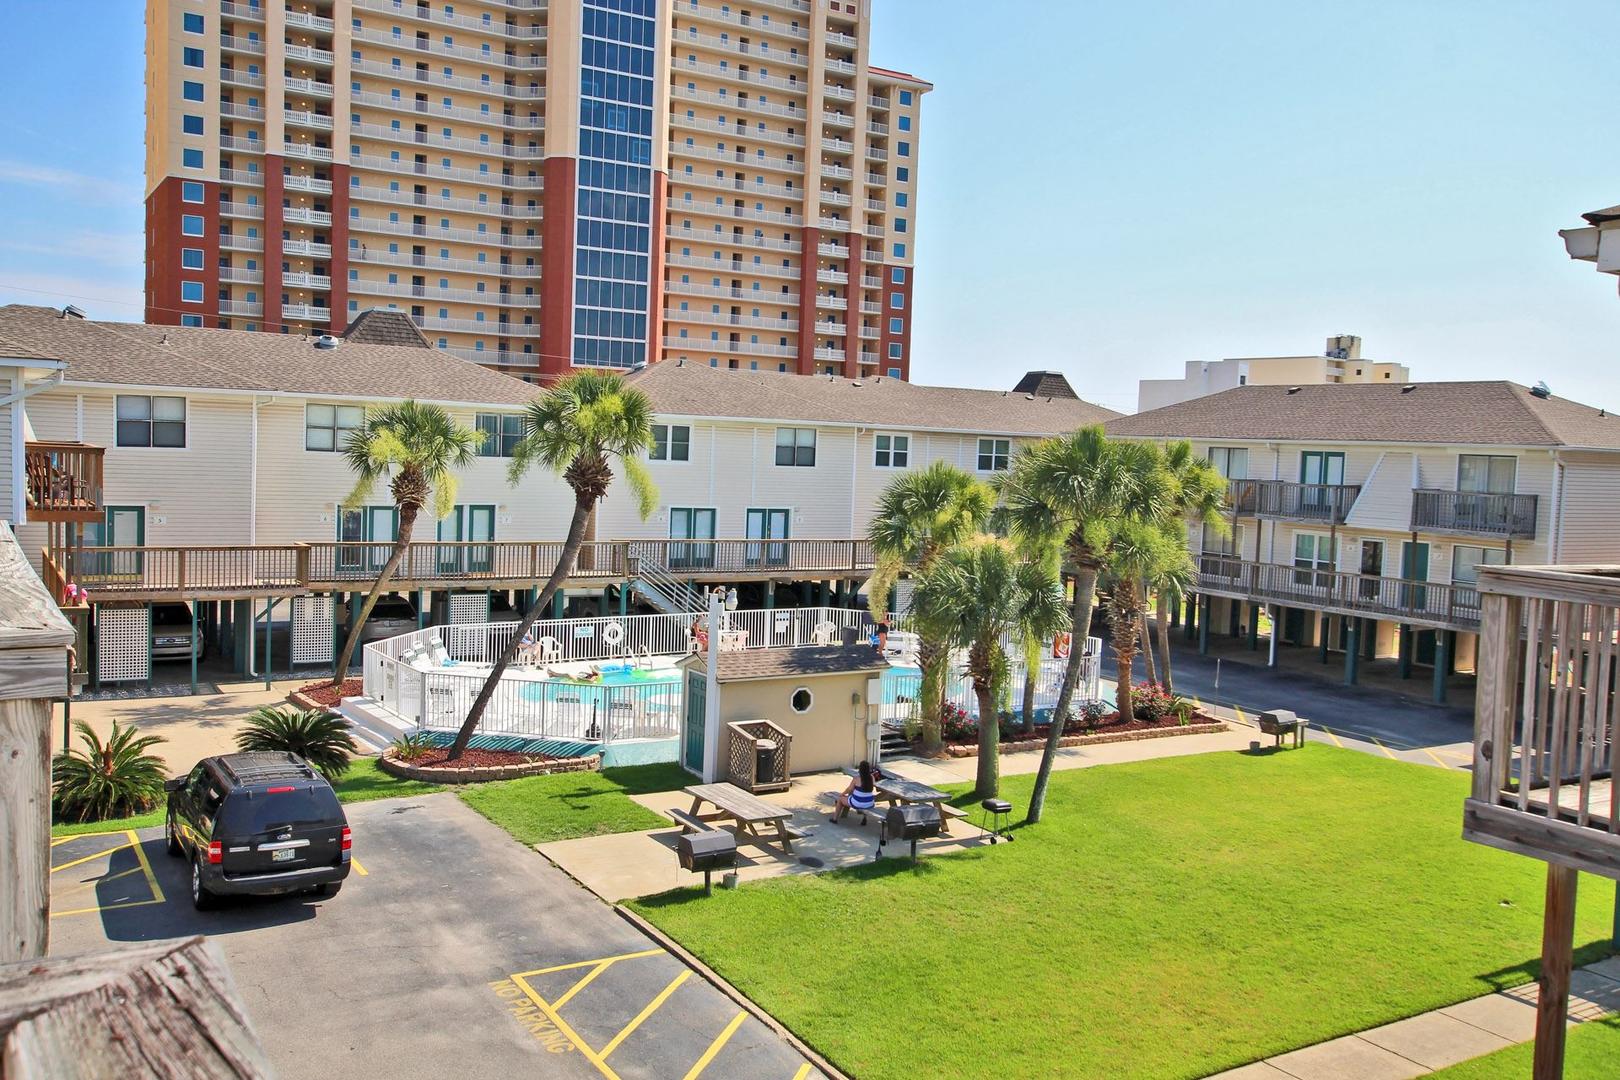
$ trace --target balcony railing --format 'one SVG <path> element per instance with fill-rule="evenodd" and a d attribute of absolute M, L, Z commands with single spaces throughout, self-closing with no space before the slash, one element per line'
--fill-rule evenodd
<path fill-rule="evenodd" d="M 1198 589 L 1260 602 L 1456 629 L 1475 629 L 1481 620 L 1478 591 L 1468 586 L 1248 561 L 1235 556 L 1205 553 L 1199 557 Z"/>
<path fill-rule="evenodd" d="M 139 547 L 68 547 L 50 552 L 64 582 L 84 587 L 95 601 L 219 596 L 286 595 L 347 589 L 373 579 L 392 553 L 392 543 L 319 542 L 261 546 Z M 634 576 L 642 561 L 705 580 L 812 573 L 830 576 L 866 576 L 875 564 L 871 544 L 864 539 L 726 540 L 650 540 L 587 542 L 581 551 L 569 581 L 622 581 Z M 547 578 L 562 552 L 561 541 L 489 541 L 411 543 L 393 580 L 398 588 L 523 587 Z"/>
<path fill-rule="evenodd" d="M 25 499 L 28 520 L 38 522 L 99 522 L 103 513 L 103 480 L 104 448 L 75 442 L 55 441 L 30 441 L 25 443 Z"/>
<path fill-rule="evenodd" d="M 1536 536 L 1538 499 L 1535 494 L 1502 494 L 1419 489 L 1412 492 L 1411 528 L 1415 531 L 1451 532 L 1475 535 L 1531 539 Z"/>
<path fill-rule="evenodd" d="M 1228 503 L 1232 511 L 1241 516 L 1268 517 L 1288 520 L 1342 524 L 1361 492 L 1360 485 L 1307 484 L 1273 480 L 1228 480 Z"/>

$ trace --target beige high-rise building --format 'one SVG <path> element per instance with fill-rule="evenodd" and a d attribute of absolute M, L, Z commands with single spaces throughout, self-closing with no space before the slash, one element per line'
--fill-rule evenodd
<path fill-rule="evenodd" d="M 1322 354 L 1314 356 L 1273 356 L 1185 362 L 1185 375 L 1178 379 L 1139 379 L 1138 412 L 1145 412 L 1245 385 L 1299 385 L 1341 383 L 1409 383 L 1410 369 L 1404 364 L 1363 359 L 1360 336 L 1340 334 L 1328 338 Z"/>
<path fill-rule="evenodd" d="M 862 0 L 293 0 L 147 0 L 147 322 L 339 334 L 358 312 L 375 307 L 408 311 L 430 343 L 518 375 L 549 378 L 577 366 L 629 367 L 663 358 L 759 370 L 909 377 L 920 108 L 927 81 L 869 65 L 870 3 Z"/>

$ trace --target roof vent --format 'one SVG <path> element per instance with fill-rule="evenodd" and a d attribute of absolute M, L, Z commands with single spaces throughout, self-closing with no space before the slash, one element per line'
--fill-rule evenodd
<path fill-rule="evenodd" d="M 854 387 L 861 387 L 863 384 L 861 380 L 857 379 L 856 380 L 852 380 L 851 385 Z"/>
<path fill-rule="evenodd" d="M 1540 399 L 1549 399 L 1552 395 L 1550 388 L 1545 381 L 1538 381 L 1530 390 L 1531 394 Z"/>
<path fill-rule="evenodd" d="M 1401 394 L 1407 394 L 1413 392 L 1416 388 L 1415 384 L 1406 384 L 1401 387 Z"/>
<path fill-rule="evenodd" d="M 630 370 L 633 372 L 644 370 L 647 366 L 647 361 L 643 359 L 637 361 L 632 364 Z"/>
<path fill-rule="evenodd" d="M 62 316 L 64 319 L 71 318 L 82 320 L 86 318 L 86 313 L 78 307 L 70 304 L 65 306 L 62 310 Z"/>
<path fill-rule="evenodd" d="M 1037 399 L 1036 395 L 1032 393 L 1025 393 L 1025 399 L 1033 401 Z"/>
<path fill-rule="evenodd" d="M 318 349 L 336 349 L 340 343 L 340 339 L 330 334 L 322 334 L 315 339 L 314 343 L 314 347 Z"/>
<path fill-rule="evenodd" d="M 683 366 L 684 368 L 685 358 L 679 358 L 677 361 L 675 366 L 678 368 Z"/>
<path fill-rule="evenodd" d="M 1298 393 L 1302 388 L 1296 385 L 1288 388 L 1287 393 L 1291 395 Z"/>

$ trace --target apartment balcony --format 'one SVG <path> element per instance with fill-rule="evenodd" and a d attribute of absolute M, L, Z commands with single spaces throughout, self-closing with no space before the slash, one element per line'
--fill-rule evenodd
<path fill-rule="evenodd" d="M 471 229 L 442 227 L 377 219 L 350 217 L 349 224 L 351 232 L 420 237 L 435 242 L 455 241 L 479 245 L 538 249 L 542 243 L 540 235 L 524 236 L 495 232 L 482 232 Z"/>
<path fill-rule="evenodd" d="M 857 70 L 856 65 L 852 62 L 845 60 L 830 57 L 825 60 L 825 69 L 830 72 L 850 76 L 854 76 Z"/>
<path fill-rule="evenodd" d="M 222 135 L 220 139 L 221 149 L 233 151 L 260 154 L 264 154 L 264 141 L 260 139 L 252 139 L 234 136 Z"/>
<path fill-rule="evenodd" d="M 886 187 L 888 183 L 887 177 L 879 173 L 867 172 L 864 177 L 865 182 L 869 185 L 873 185 L 881 187 Z"/>
<path fill-rule="evenodd" d="M 866 158 L 873 160 L 883 161 L 888 159 L 888 152 L 884 149 L 869 144 L 865 149 L 865 154 Z"/>
<path fill-rule="evenodd" d="M 282 318 L 291 320 L 315 322 L 330 322 L 331 314 L 329 307 L 307 304 L 281 304 Z"/>
<path fill-rule="evenodd" d="M 297 288 L 321 291 L 330 291 L 332 284 L 332 278 L 328 275 L 303 272 L 287 272 L 282 275 L 282 285 L 287 288 Z"/>
<path fill-rule="evenodd" d="M 673 38 L 675 45 L 681 48 L 694 47 L 727 53 L 757 60 L 762 64 L 785 64 L 802 68 L 808 68 L 808 57 L 794 50 L 772 49 L 767 42 L 746 42 L 704 34 L 676 31 Z M 677 9 L 677 16 L 684 14 Z"/>
<path fill-rule="evenodd" d="M 218 305 L 218 314 L 226 316 L 262 317 L 264 309 L 262 303 L 254 302 L 227 300 L 219 300 Z"/>
<path fill-rule="evenodd" d="M 225 168 L 219 171 L 220 183 L 229 185 L 238 184 L 263 187 L 263 173 L 257 169 L 240 170 Z"/>
<path fill-rule="evenodd" d="M 265 52 L 265 43 L 262 39 L 245 38 L 221 34 L 220 39 L 220 47 L 222 52 L 254 56 L 263 56 Z"/>
<path fill-rule="evenodd" d="M 262 284 L 264 280 L 264 272 L 259 269 L 250 269 L 235 267 L 220 267 L 218 273 L 220 282 L 226 284 Z"/>
<path fill-rule="evenodd" d="M 265 76 L 261 73 L 238 72 L 233 69 L 221 69 L 218 76 L 221 82 L 228 85 L 263 89 L 265 85 Z"/>
<path fill-rule="evenodd" d="M 425 331 L 449 331 L 482 334 L 494 337 L 540 337 L 540 326 L 535 323 L 518 324 L 499 320 L 495 321 L 453 318 L 446 318 L 412 315 L 412 322 Z"/>
<path fill-rule="evenodd" d="M 843 311 L 848 309 L 848 301 L 846 297 L 829 295 L 818 295 L 816 299 L 816 305 L 818 309 L 823 309 Z"/>
<path fill-rule="evenodd" d="M 538 115 L 519 115 L 466 107 L 448 106 L 438 102 L 423 101 L 370 91 L 352 91 L 349 99 L 351 103 L 438 120 L 459 120 L 512 129 L 540 131 L 544 129 L 544 118 Z"/>
<path fill-rule="evenodd" d="M 881 336 L 881 331 L 876 327 L 862 325 L 859 329 L 859 338 L 869 340 L 878 340 Z"/>
<path fill-rule="evenodd" d="M 821 336 L 836 337 L 844 337 L 847 332 L 847 325 L 839 322 L 818 321 L 814 326 L 814 333 Z"/>
<path fill-rule="evenodd" d="M 800 298 L 797 292 L 766 292 L 762 289 L 750 289 L 732 288 L 676 281 L 669 281 L 663 286 L 667 294 L 711 297 L 723 299 L 744 301 L 752 304 L 781 306 L 797 308 Z"/>
<path fill-rule="evenodd" d="M 391 252 L 381 247 L 374 249 L 364 245 L 351 246 L 347 252 L 349 262 L 375 265 L 421 268 L 433 272 L 455 271 L 506 277 L 535 278 L 540 277 L 540 267 L 536 265 L 471 260 L 414 254 L 403 252 Z"/>
<path fill-rule="evenodd" d="M 390 33 L 363 27 L 357 27 L 351 30 L 353 40 L 398 50 L 444 58 L 459 59 L 493 66 L 524 70 L 543 70 L 546 65 L 546 57 L 535 54 L 500 53 L 445 43 L 429 37 L 417 37 L 400 33 Z"/>
<path fill-rule="evenodd" d="M 282 240 L 281 245 L 282 255 L 316 258 L 330 258 L 333 253 L 332 246 L 328 243 L 319 242 L 308 240 Z"/>
<path fill-rule="evenodd" d="M 30 441 L 24 442 L 26 516 L 31 523 L 85 523 L 101 521 L 104 515 L 103 496 L 104 447 L 95 445 L 64 441 Z"/>
<path fill-rule="evenodd" d="M 881 288 L 883 283 L 879 278 L 868 276 L 861 277 L 860 286 L 864 289 L 874 289 Z"/>
<path fill-rule="evenodd" d="M 757 126 L 750 129 L 743 121 L 725 122 L 699 117 L 689 117 L 679 113 L 670 119 L 675 127 L 716 133 L 737 139 L 755 142 L 765 142 L 794 147 L 803 147 L 806 139 L 801 135 L 767 129 L 756 122 Z"/>
<path fill-rule="evenodd" d="M 821 141 L 821 147 L 824 151 L 841 154 L 853 153 L 854 145 L 851 141 L 830 137 L 823 137 Z"/>
<path fill-rule="evenodd" d="M 287 191 L 296 191 L 317 194 L 330 195 L 333 190 L 332 180 L 308 176 L 292 175 L 284 175 L 283 180 L 283 188 Z"/>
<path fill-rule="evenodd" d="M 544 88 L 537 85 L 520 86 L 462 76 L 449 75 L 433 71 L 395 68 L 390 64 L 361 59 L 350 62 L 353 73 L 378 76 L 391 82 L 412 82 L 468 91 L 503 98 L 533 100 L 545 98 Z"/>
<path fill-rule="evenodd" d="M 539 309 L 540 299 L 535 295 L 488 291 L 384 281 L 356 278 L 347 282 L 348 293 L 421 299 L 436 301 L 462 302 L 516 309 Z"/>
<path fill-rule="evenodd" d="M 664 337 L 664 347 L 683 350 L 693 353 L 717 353 L 785 358 L 797 357 L 797 348 L 790 345 L 779 345 L 760 342 L 750 342 L 682 337 Z"/>
<path fill-rule="evenodd" d="M 865 236 L 880 239 L 886 235 L 886 228 L 880 224 L 866 224 L 863 230 Z M 867 248 L 866 255 L 869 260 L 875 258 L 881 262 L 881 251 L 875 251 Z"/>
<path fill-rule="evenodd" d="M 223 116 L 241 120 L 262 123 L 266 117 L 263 108 L 230 102 L 221 102 L 219 107 L 220 113 Z"/>
<path fill-rule="evenodd" d="M 832 179 L 849 180 L 853 179 L 854 173 L 850 168 L 827 163 L 823 163 L 820 168 L 820 172 L 823 177 Z"/>
<path fill-rule="evenodd" d="M 855 118 L 850 114 L 828 110 L 824 110 L 822 116 L 824 124 L 831 126 L 843 128 L 854 128 Z"/>
<path fill-rule="evenodd" d="M 309 111 L 285 109 L 283 115 L 284 121 L 286 125 L 325 131 L 331 131 L 334 127 L 334 121 L 332 116 Z"/>
<path fill-rule="evenodd" d="M 800 173 L 804 172 L 804 162 L 741 150 L 725 150 L 697 145 L 671 142 L 668 150 L 672 156 L 712 160 L 748 168 L 768 169 L 781 172 Z"/>
<path fill-rule="evenodd" d="M 850 49 L 857 48 L 857 39 L 851 35 L 837 31 L 829 31 L 826 40 L 829 45 Z"/>
<path fill-rule="evenodd" d="M 806 28 L 771 20 L 768 16 L 762 17 L 737 13 L 723 7 L 710 7 L 705 4 L 688 6 L 677 10 L 676 14 L 683 18 L 752 29 L 758 32 L 807 41 L 810 35 Z"/>
<path fill-rule="evenodd" d="M 836 206 L 851 206 L 853 201 L 849 194 L 842 192 L 828 190 L 819 192 L 819 198 L 824 203 Z"/>
<path fill-rule="evenodd" d="M 862 301 L 860 304 L 860 311 L 864 314 L 868 314 L 877 315 L 881 314 L 882 309 L 879 303 L 868 301 Z"/>
<path fill-rule="evenodd" d="M 313 226 L 328 227 L 332 224 L 332 216 L 330 212 L 301 207 L 284 207 L 282 211 L 283 222 L 290 224 L 301 224 Z"/>
<path fill-rule="evenodd" d="M 880 362 L 880 358 L 878 354 L 869 352 L 862 352 L 859 356 L 859 362 L 863 365 L 875 366 Z"/>
<path fill-rule="evenodd" d="M 855 101 L 856 96 L 853 90 L 834 84 L 825 84 L 824 91 L 825 97 L 835 100 L 850 102 Z"/>
<path fill-rule="evenodd" d="M 791 265 L 785 267 L 763 262 L 758 263 L 709 257 L 689 256 L 672 253 L 665 255 L 666 265 L 693 267 L 711 273 L 744 276 L 787 278 L 796 281 L 800 276 L 800 269 Z"/>
<path fill-rule="evenodd" d="M 1468 586 L 1257 562 L 1220 554 L 1199 555 L 1196 591 L 1238 598 L 1252 602 L 1392 620 L 1410 625 L 1473 631 L 1480 626 L 1480 602 L 1477 590 Z"/>
<path fill-rule="evenodd" d="M 817 246 L 818 255 L 834 258 L 847 259 L 849 255 L 849 248 L 845 245 L 828 242 L 820 242 Z"/>
<path fill-rule="evenodd" d="M 1304 484 L 1277 480 L 1228 480 L 1228 504 L 1233 513 L 1239 516 L 1334 524 L 1343 524 L 1361 491 L 1361 485 Z"/>
<path fill-rule="evenodd" d="M 688 310 L 666 307 L 663 312 L 666 322 L 732 326 L 762 329 L 779 333 L 796 333 L 799 326 L 797 318 L 779 318 Z"/>
<path fill-rule="evenodd" d="M 326 163 L 334 161 L 334 152 L 332 148 L 319 146 L 309 143 L 289 142 L 284 143 L 281 148 L 281 152 L 284 157 L 301 159 Z"/>
<path fill-rule="evenodd" d="M 877 121 L 869 121 L 867 125 L 867 131 L 873 134 L 883 136 L 887 136 L 890 130 L 887 124 Z"/>
<path fill-rule="evenodd" d="M 804 121 L 808 114 L 803 108 L 768 101 L 756 96 L 751 97 L 740 94 L 720 93 L 677 85 L 670 90 L 674 98 L 708 104 L 730 111 L 743 111 L 763 114 Z"/>
<path fill-rule="evenodd" d="M 310 97 L 328 99 L 332 99 L 334 90 L 332 83 L 307 78 L 289 76 L 284 78 L 283 83 L 288 95 L 302 94 Z M 250 85 L 263 85 L 262 78 L 259 83 Z"/>
<path fill-rule="evenodd" d="M 375 202 L 394 207 L 420 207 L 435 210 L 451 210 L 513 218 L 539 220 L 543 215 L 543 209 L 540 205 L 522 206 L 505 203 L 495 203 L 473 199 L 421 194 L 393 189 L 351 186 L 349 190 L 351 201 Z"/>
<path fill-rule="evenodd" d="M 803 189 L 787 186 L 771 184 L 750 180 L 698 173 L 670 173 L 669 183 L 678 189 L 681 185 L 692 185 L 728 191 L 736 191 L 757 196 L 766 196 L 794 200 L 802 199 L 805 193 Z"/>
<path fill-rule="evenodd" d="M 733 232 L 729 233 L 717 230 L 704 230 L 677 226 L 666 229 L 666 237 L 676 240 L 689 240 L 699 243 L 710 243 L 736 247 L 753 248 L 797 254 L 802 251 L 802 243 L 797 240 L 788 240 Z"/>
<path fill-rule="evenodd" d="M 250 252 L 263 252 L 264 244 L 261 238 L 222 233 L 219 240 L 220 250 Z"/>
<path fill-rule="evenodd" d="M 513 159 L 538 159 L 543 155 L 540 146 L 518 146 L 464 137 L 450 136 L 368 123 L 351 124 L 351 133 L 356 136 L 418 146 L 437 151 L 448 150 Z"/>
<path fill-rule="evenodd" d="M 888 98 L 874 95 L 868 97 L 867 102 L 870 108 L 887 111 L 890 107 L 890 102 Z"/>
<path fill-rule="evenodd" d="M 444 180 L 462 180 L 482 185 L 537 190 L 543 188 L 543 179 L 539 176 L 521 176 L 425 163 L 352 153 L 349 159 L 351 167 L 404 175 L 422 176 Z"/>
<path fill-rule="evenodd" d="M 869 198 L 865 200 L 865 209 L 870 212 L 883 213 L 887 211 L 887 204 L 882 200 L 878 200 Z"/>
<path fill-rule="evenodd" d="M 225 0 L 220 5 L 220 12 L 224 18 L 262 23 L 265 19 L 264 8 L 256 4 L 239 4 Z"/>
<path fill-rule="evenodd" d="M 539 354 L 502 350 L 485 350 L 457 347 L 446 347 L 440 351 L 480 365 L 538 369 L 540 360 Z"/>
<path fill-rule="evenodd" d="M 219 206 L 219 212 L 221 217 L 257 220 L 264 219 L 264 209 L 262 205 L 229 201 L 220 201 Z"/>
<path fill-rule="evenodd" d="M 1410 527 L 1415 532 L 1433 532 L 1475 536 L 1521 539 L 1534 539 L 1537 530 L 1538 498 L 1535 494 L 1499 494 L 1420 489 L 1413 491 Z"/>
<path fill-rule="evenodd" d="M 309 13 L 287 9 L 284 14 L 285 24 L 288 26 L 325 34 L 332 34 L 335 30 L 335 25 L 333 20 Z"/>
<path fill-rule="evenodd" d="M 766 223 L 794 227 L 803 227 L 804 217 L 793 213 L 758 210 L 748 207 L 731 205 L 724 203 L 707 203 L 686 199 L 669 202 L 669 216 L 688 215 Z"/>
<path fill-rule="evenodd" d="M 712 77 L 779 89 L 798 94 L 808 94 L 808 85 L 801 80 L 765 75 L 753 70 L 745 70 L 726 64 L 719 64 L 687 59 L 678 59 L 672 63 L 672 70 L 697 73 Z"/>
<path fill-rule="evenodd" d="M 808 0 L 756 0 L 755 7 L 767 7 L 802 14 L 808 14 L 812 9 Z"/>
<path fill-rule="evenodd" d="M 509 25 L 489 19 L 484 19 L 438 10 L 412 2 L 408 3 L 397 0 L 353 0 L 352 7 L 358 11 L 370 11 L 432 24 L 462 28 L 492 35 L 510 37 L 522 41 L 545 40 L 547 28 L 537 25 Z M 526 3 L 508 3 L 504 5 L 529 11 L 544 10 L 545 0 L 534 0 Z"/>
<path fill-rule="evenodd" d="M 330 50 L 308 45 L 298 44 L 287 42 L 283 47 L 285 57 L 290 60 L 303 62 L 325 67 L 331 67 L 335 59 L 334 53 Z"/>
<path fill-rule="evenodd" d="M 850 276 L 845 272 L 828 269 L 817 269 L 816 280 L 821 283 L 836 284 L 847 284 Z"/>
<path fill-rule="evenodd" d="M 845 349 L 823 346 L 815 348 L 813 355 L 814 359 L 819 361 L 842 362 L 846 359 Z"/>

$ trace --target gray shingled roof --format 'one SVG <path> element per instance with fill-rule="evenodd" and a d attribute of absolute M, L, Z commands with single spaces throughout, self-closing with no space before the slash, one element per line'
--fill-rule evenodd
<path fill-rule="evenodd" d="M 631 374 L 629 380 L 648 395 L 658 412 L 669 415 L 805 421 L 893 428 L 1045 436 L 1108 420 L 1121 414 L 1076 398 L 1049 398 L 1000 391 L 929 386 L 888 378 L 852 379 L 709 367 L 702 363 L 663 361 Z"/>
<path fill-rule="evenodd" d="M 741 681 L 785 677 L 807 677 L 883 670 L 889 666 L 871 645 L 864 644 L 848 646 L 831 646 L 750 650 L 719 653 L 717 661 L 717 677 L 720 682 Z"/>
<path fill-rule="evenodd" d="M 1297 387 L 1249 385 L 1111 421 L 1106 425 L 1110 435 L 1235 440 L 1264 440 L 1570 447 L 1620 449 L 1620 416 L 1555 396 L 1541 400 L 1523 386 L 1505 381 L 1398 384 L 1316 384 Z"/>
<path fill-rule="evenodd" d="M 406 312 L 372 308 L 359 313 L 342 335 L 346 341 L 354 343 L 406 346 L 428 348 L 434 347 Z"/>
<path fill-rule="evenodd" d="M 58 309 L 13 304 L 0 308 L 0 353 L 16 357 L 66 361 L 68 382 L 287 393 L 391 400 L 409 397 L 421 400 L 510 406 L 525 403 L 538 393 L 539 388 L 436 349 L 341 340 L 335 349 L 317 349 L 314 338 L 258 332 L 97 321 L 63 317 Z"/>

